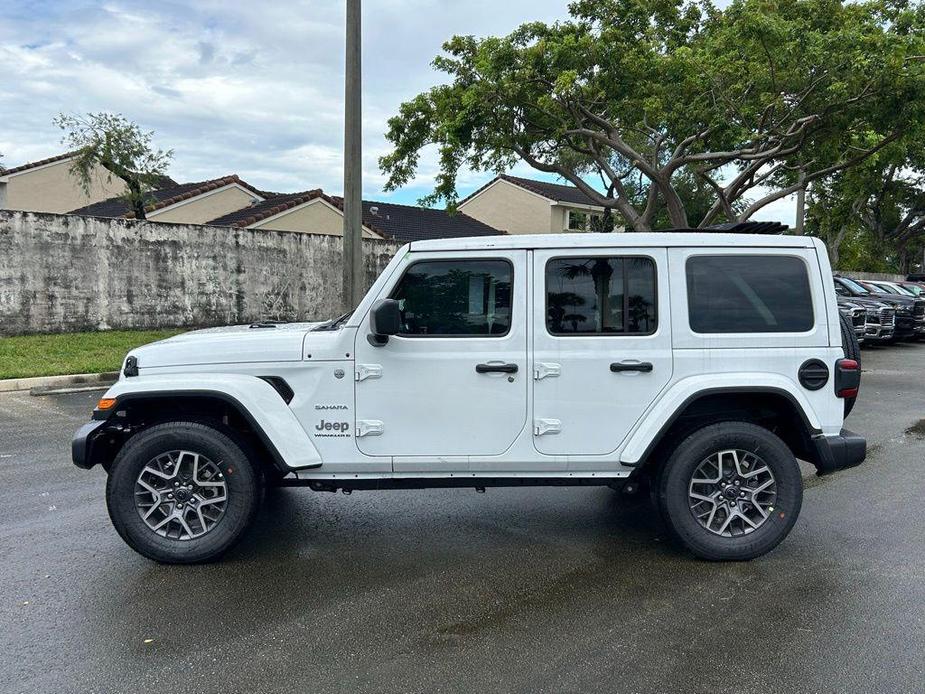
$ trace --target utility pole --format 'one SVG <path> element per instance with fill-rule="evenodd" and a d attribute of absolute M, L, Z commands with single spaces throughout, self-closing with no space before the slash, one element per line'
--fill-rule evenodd
<path fill-rule="evenodd" d="M 362 123 L 361 68 L 361 0 L 346 0 L 345 114 L 344 184 L 343 283 L 343 299 L 346 311 L 354 310 L 362 298 L 365 287 L 362 252 Z"/>

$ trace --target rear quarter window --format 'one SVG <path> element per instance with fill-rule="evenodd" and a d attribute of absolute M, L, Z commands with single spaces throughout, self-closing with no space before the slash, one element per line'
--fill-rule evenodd
<path fill-rule="evenodd" d="M 699 255 L 688 258 L 686 267 L 689 319 L 691 329 L 698 333 L 770 333 L 810 331 L 814 325 L 814 316 L 807 268 L 805 262 L 798 257 L 777 255 Z"/>

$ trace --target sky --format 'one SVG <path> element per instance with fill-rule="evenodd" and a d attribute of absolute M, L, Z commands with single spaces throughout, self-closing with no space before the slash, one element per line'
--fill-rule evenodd
<path fill-rule="evenodd" d="M 3 0 L 0 4 L 0 153 L 7 168 L 62 152 L 61 133 L 51 122 L 57 113 L 117 112 L 156 133 L 155 145 L 175 151 L 169 173 L 177 181 L 200 181 L 235 174 L 260 189 L 284 192 L 321 188 L 334 195 L 342 192 L 344 0 L 205 0 L 171 1 Z M 363 4 L 364 198 L 412 204 L 429 192 L 437 167 L 432 153 L 424 153 L 416 180 L 401 190 L 386 194 L 377 161 L 389 148 L 384 136 L 387 119 L 396 113 L 400 104 L 443 79 L 430 65 L 444 41 L 455 34 L 504 35 L 527 20 L 553 21 L 567 16 L 567 0 L 367 0 Z M 793 203 L 785 200 L 764 209 L 756 218 L 793 222 Z M 459 194 L 466 195 L 493 177 L 489 172 L 466 172 L 459 180 Z M 523 164 L 512 173 L 547 179 Z"/>

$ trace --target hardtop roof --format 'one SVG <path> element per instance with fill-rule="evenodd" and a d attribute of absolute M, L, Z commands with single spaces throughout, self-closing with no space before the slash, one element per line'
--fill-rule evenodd
<path fill-rule="evenodd" d="M 415 241 L 409 245 L 409 251 L 447 251 L 533 249 L 551 249 L 649 247 L 663 248 L 672 247 L 737 247 L 760 248 L 814 248 L 821 244 L 819 240 L 809 236 L 718 233 L 691 231 L 687 232 L 621 233 L 584 233 L 534 234 L 457 238 Z"/>

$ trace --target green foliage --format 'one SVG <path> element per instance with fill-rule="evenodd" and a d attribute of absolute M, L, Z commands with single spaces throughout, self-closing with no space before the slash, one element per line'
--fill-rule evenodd
<path fill-rule="evenodd" d="M 172 150 L 165 151 L 152 147 L 153 131 L 143 132 L 137 124 L 124 118 L 121 114 L 90 113 L 85 116 L 59 114 L 52 122 L 65 132 L 62 143 L 77 154 L 70 169 L 84 191 L 89 193 L 98 165 L 109 171 L 109 180 L 114 176 L 125 182 L 126 186 L 124 197 L 138 219 L 145 219 L 145 206 L 149 202 L 150 194 L 165 174 L 173 154 Z"/>
<path fill-rule="evenodd" d="M 634 229 L 708 224 L 725 219 L 745 219 L 770 202 L 858 164 L 890 144 L 920 137 L 925 115 L 923 65 L 915 56 L 925 55 L 925 25 L 921 8 L 893 0 L 736 0 L 722 11 L 706 0 L 580 0 L 570 4 L 571 20 L 553 24 L 527 23 L 505 37 L 453 36 L 433 64 L 450 79 L 401 105 L 386 134 L 394 149 L 379 161 L 391 190 L 407 183 L 414 177 L 422 149 L 435 145 L 441 166 L 434 190 L 423 202 L 455 205 L 459 170 L 504 171 L 520 160 L 572 182 L 601 205 L 615 209 Z M 584 181 L 590 177 L 604 181 L 605 195 Z"/>
<path fill-rule="evenodd" d="M 118 370 L 127 352 L 136 347 L 180 333 L 182 330 L 168 329 L 147 331 L 115 331 L 18 336 L 0 339 L 0 379 L 107 372 Z"/>
<path fill-rule="evenodd" d="M 925 143 L 920 139 L 907 138 L 892 143 L 859 165 L 814 185 L 807 223 L 808 231 L 826 240 L 832 261 L 844 269 L 907 273 L 919 261 L 925 236 Z"/>

